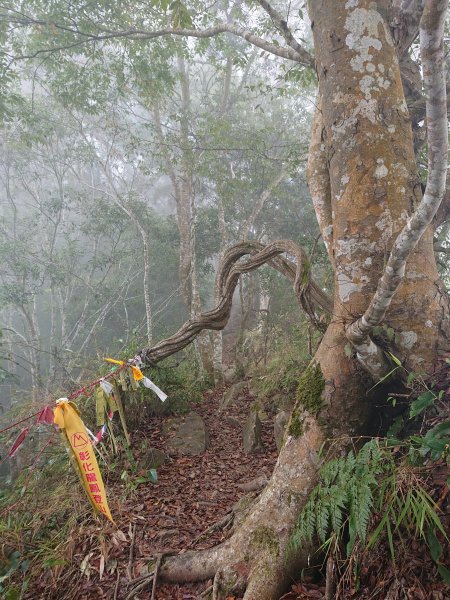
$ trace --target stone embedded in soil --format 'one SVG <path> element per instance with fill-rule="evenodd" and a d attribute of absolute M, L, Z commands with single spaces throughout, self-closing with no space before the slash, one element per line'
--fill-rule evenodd
<path fill-rule="evenodd" d="M 186 455 L 193 456 L 201 454 L 205 451 L 209 444 L 209 436 L 203 419 L 196 412 L 191 412 L 184 416 L 171 419 L 170 430 L 175 432 L 173 436 L 166 443 L 166 449 L 169 455 Z"/>
<path fill-rule="evenodd" d="M 274 436 L 276 444 L 278 451 L 280 451 L 284 435 L 289 418 L 289 413 L 286 411 L 280 411 L 276 416 L 274 420 Z"/>
<path fill-rule="evenodd" d="M 146 450 L 144 454 L 139 461 L 139 465 L 141 469 L 150 469 L 152 468 L 157 469 L 163 465 L 169 460 L 169 456 L 160 449 L 151 447 Z"/>
<path fill-rule="evenodd" d="M 226 410 L 230 406 L 237 403 L 244 391 L 248 390 L 248 381 L 241 381 L 234 384 L 224 392 L 222 399 L 220 402 L 219 408 L 220 412 Z"/>
<path fill-rule="evenodd" d="M 257 491 L 266 486 L 268 482 L 267 477 L 263 476 L 258 476 L 250 481 L 236 485 L 239 489 L 245 492 Z"/>
<path fill-rule="evenodd" d="M 253 410 L 251 410 L 248 416 L 242 431 L 244 451 L 248 454 L 263 452 L 264 448 L 262 440 L 262 426 L 261 421 L 257 412 Z"/>

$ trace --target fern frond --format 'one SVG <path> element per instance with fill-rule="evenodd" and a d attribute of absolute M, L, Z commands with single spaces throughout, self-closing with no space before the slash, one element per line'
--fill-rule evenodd
<path fill-rule="evenodd" d="M 330 514 L 331 527 L 336 536 L 340 536 L 340 531 L 342 527 L 343 521 L 343 513 L 347 510 L 346 499 L 346 494 L 344 490 L 337 486 L 333 486 L 333 488 L 330 488 L 330 502 L 329 506 Z"/>
<path fill-rule="evenodd" d="M 317 533 L 319 538 L 322 543 L 326 540 L 329 529 L 329 506 L 324 502 L 319 502 L 316 508 L 316 525 Z"/>

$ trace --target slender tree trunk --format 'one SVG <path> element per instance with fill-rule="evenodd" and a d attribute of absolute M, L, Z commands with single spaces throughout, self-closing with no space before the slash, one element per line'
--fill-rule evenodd
<path fill-rule="evenodd" d="M 214 381 L 216 385 L 221 385 L 223 382 L 223 335 L 222 330 L 212 332 L 213 354 L 213 363 Z M 220 237 L 220 242 L 219 265 L 222 262 L 227 244 L 228 244 L 228 237 L 226 225 L 224 205 L 221 197 L 217 198 Z M 220 288 L 218 278 L 216 277 L 214 289 L 214 304 L 217 305 L 220 298 Z"/>

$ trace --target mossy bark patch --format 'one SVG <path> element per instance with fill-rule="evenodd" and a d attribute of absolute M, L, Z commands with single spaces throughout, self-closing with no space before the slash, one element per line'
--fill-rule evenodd
<path fill-rule="evenodd" d="M 257 549 L 267 551 L 274 556 L 279 556 L 279 542 L 277 538 L 276 534 L 273 529 L 265 526 L 261 526 L 254 531 L 251 536 L 251 542 Z"/>
<path fill-rule="evenodd" d="M 313 363 L 309 365 L 300 378 L 297 390 L 297 397 L 296 406 L 293 413 L 292 423 L 297 410 L 302 409 L 307 411 L 312 415 L 317 415 L 323 404 L 322 396 L 325 386 L 325 380 L 319 363 Z"/>
<path fill-rule="evenodd" d="M 304 432 L 303 419 L 298 413 L 297 409 L 294 409 L 290 420 L 289 425 L 288 434 L 296 438 L 300 437 Z"/>

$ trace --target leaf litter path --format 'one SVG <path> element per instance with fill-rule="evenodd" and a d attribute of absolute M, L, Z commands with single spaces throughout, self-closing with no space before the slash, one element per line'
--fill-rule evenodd
<path fill-rule="evenodd" d="M 78 581 L 71 580 L 73 597 L 79 600 L 115 599 L 124 600 L 129 590 L 128 582 L 148 573 L 149 564 L 156 555 L 182 551 L 188 548 L 203 549 L 221 542 L 227 537 L 227 530 L 217 530 L 198 540 L 198 536 L 223 517 L 245 493 L 238 486 L 259 477 L 269 478 L 277 458 L 277 452 L 273 435 L 273 419 L 269 418 L 262 424 L 264 452 L 251 455 L 244 454 L 242 439 L 242 428 L 254 398 L 242 394 L 237 404 L 227 408 L 224 413 L 219 413 L 219 402 L 224 390 L 213 390 L 205 394 L 204 401 L 193 408 L 205 421 L 210 440 L 208 449 L 202 455 L 174 457 L 158 469 L 158 482 L 139 485 L 125 502 L 119 500 L 124 494 L 125 482 L 110 478 L 107 484 L 111 508 L 117 528 L 105 523 L 92 529 L 97 531 L 99 536 L 90 535 L 90 544 L 85 543 L 74 551 L 72 561 L 80 566 Z M 167 438 L 162 432 L 165 417 L 151 417 L 143 428 L 133 436 L 133 452 L 138 462 L 144 446 L 158 448 L 164 451 Z M 158 581 L 156 593 L 156 600 L 194 600 L 213 582 L 203 582 L 199 584 L 169 585 Z M 150 599 L 151 584 L 135 596 L 136 600 Z"/>

